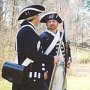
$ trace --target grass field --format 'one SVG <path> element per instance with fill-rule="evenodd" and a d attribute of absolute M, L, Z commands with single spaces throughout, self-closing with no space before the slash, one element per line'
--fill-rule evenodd
<path fill-rule="evenodd" d="M 72 77 L 68 77 L 67 82 L 67 87 L 68 89 L 66 90 L 90 90 L 90 76 L 86 77 L 81 77 L 73 76 L 75 77 L 70 76 Z"/>
<path fill-rule="evenodd" d="M 67 90 L 90 90 L 90 50 L 86 50 L 80 49 L 74 50 L 72 47 L 73 52 L 72 50 L 72 56 L 73 62 L 70 69 L 68 70 L 67 81 Z M 12 84 L 7 81 L 3 79 L 4 80 L 0 79 L 0 90 L 13 90 L 11 88 Z M 85 62 L 82 62 L 83 61 Z"/>
<path fill-rule="evenodd" d="M 79 60 L 80 61 L 84 61 L 82 60 L 86 61 L 90 61 L 90 49 L 81 48 L 75 49 L 77 48 L 72 47 L 72 52 L 71 50 L 72 58 L 77 61 Z"/>
<path fill-rule="evenodd" d="M 68 76 L 67 79 L 67 90 L 90 90 L 90 77 L 88 76 L 89 77 L 84 77 L 72 76 Z M 0 81 L 0 90 L 11 90 L 11 86 L 12 84 L 5 80 L 1 80 L 3 81 Z"/>
<path fill-rule="evenodd" d="M 0 83 L 0 90 L 11 90 L 11 83 L 9 83 L 9 82 L 5 80 L 1 80 Z"/>

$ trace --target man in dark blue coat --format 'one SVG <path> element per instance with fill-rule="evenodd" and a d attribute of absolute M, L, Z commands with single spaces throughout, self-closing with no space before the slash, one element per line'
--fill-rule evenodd
<path fill-rule="evenodd" d="M 30 71 L 28 77 L 28 81 L 23 83 L 19 85 L 18 85 L 14 83 L 12 89 L 13 90 L 37 90 L 35 89 L 39 90 L 43 90 L 43 73 L 45 70 L 44 66 L 46 66 L 43 64 L 47 64 L 51 63 L 54 64 L 58 63 L 59 59 L 60 58 L 56 56 L 46 55 L 44 54 L 39 51 L 40 41 L 39 37 L 36 33 L 35 26 L 38 25 L 39 19 L 39 18 L 38 14 L 45 10 L 45 8 L 43 6 L 39 5 L 33 5 L 29 6 L 23 9 L 20 13 L 18 20 L 23 20 L 23 22 L 22 22 L 19 30 L 17 34 L 17 38 L 16 47 L 18 59 L 18 64 L 20 64 L 20 65 L 26 61 L 24 60 L 28 60 L 27 62 L 28 64 L 28 61 L 33 61 L 32 66 L 32 67 L 28 65 L 28 69 L 30 69 Z"/>
<path fill-rule="evenodd" d="M 41 18 L 40 22 L 42 23 L 46 23 L 46 25 L 47 29 L 43 32 L 41 33 L 40 37 L 42 48 L 44 53 L 48 55 L 53 55 L 53 56 L 57 55 L 58 50 L 60 42 L 61 42 L 60 51 L 60 56 L 59 54 L 60 58 L 60 68 L 58 68 L 59 70 L 59 72 L 57 72 L 57 77 L 60 76 L 58 77 L 62 77 L 59 81 L 59 78 L 55 78 L 58 79 L 58 87 L 55 88 L 55 90 L 58 90 L 57 88 L 59 87 L 59 90 L 61 90 L 62 90 L 63 78 L 63 74 L 61 73 L 64 73 L 64 67 L 63 69 L 65 62 L 65 39 L 64 30 L 58 30 L 58 27 L 59 23 L 62 23 L 62 20 L 56 12 L 51 12 L 46 14 Z M 46 83 L 49 87 L 50 82 L 53 69 L 54 65 L 55 64 L 50 63 L 52 64 L 47 65 L 49 64 L 46 65 L 47 72 L 46 70 L 45 76 L 46 80 Z M 71 61 L 71 50 L 69 44 L 68 45 L 68 65 L 70 65 Z M 59 73 L 60 71 L 60 75 Z"/>

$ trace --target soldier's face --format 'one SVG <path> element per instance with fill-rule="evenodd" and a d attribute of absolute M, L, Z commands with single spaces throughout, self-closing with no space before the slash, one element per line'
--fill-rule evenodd
<path fill-rule="evenodd" d="M 53 30 L 57 29 L 58 25 L 58 24 L 57 20 L 49 20 L 49 22 L 48 20 L 46 24 L 47 28 L 47 29 L 52 30 Z"/>

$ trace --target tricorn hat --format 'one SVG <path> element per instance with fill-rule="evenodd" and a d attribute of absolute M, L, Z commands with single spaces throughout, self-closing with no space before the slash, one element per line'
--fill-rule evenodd
<path fill-rule="evenodd" d="M 44 6 L 40 5 L 33 5 L 26 7 L 23 9 L 22 9 L 18 18 L 18 20 L 21 20 L 26 19 L 30 17 L 31 17 L 31 19 L 36 15 L 44 11 L 45 10 Z"/>
<path fill-rule="evenodd" d="M 62 23 L 62 20 L 57 13 L 58 12 L 52 12 L 45 14 L 41 19 L 40 21 L 41 23 L 45 23 L 49 20 L 54 20 L 52 19 L 59 21 L 57 22 Z"/>

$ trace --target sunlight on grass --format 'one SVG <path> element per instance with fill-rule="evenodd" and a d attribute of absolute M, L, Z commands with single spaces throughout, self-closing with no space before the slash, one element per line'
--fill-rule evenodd
<path fill-rule="evenodd" d="M 73 76 L 68 76 L 67 79 L 67 85 L 68 89 L 66 90 L 90 90 L 90 77 L 89 76 L 87 77 L 81 77 L 75 76 L 71 77 Z"/>
<path fill-rule="evenodd" d="M 0 90 L 11 90 L 11 88 L 12 84 L 5 80 L 1 80 L 3 81 L 0 81 Z"/>
<path fill-rule="evenodd" d="M 90 60 L 90 50 L 80 48 L 76 49 L 75 50 L 72 46 L 72 57 L 78 60 Z"/>

